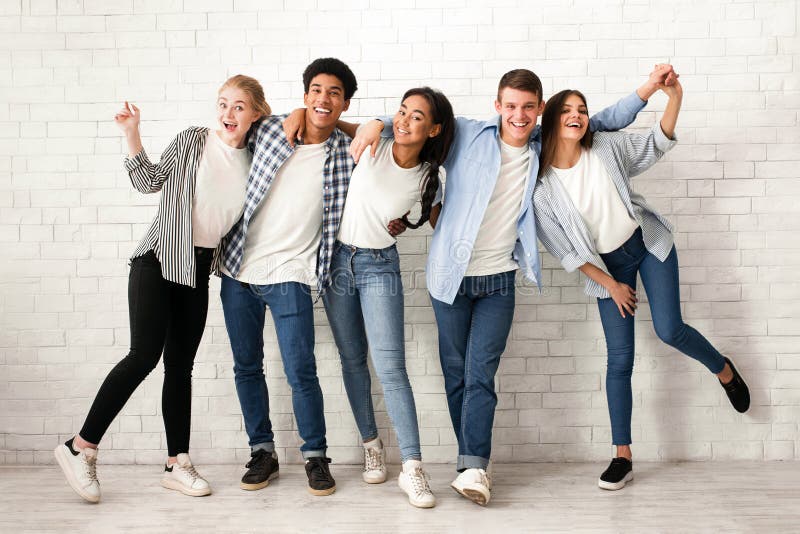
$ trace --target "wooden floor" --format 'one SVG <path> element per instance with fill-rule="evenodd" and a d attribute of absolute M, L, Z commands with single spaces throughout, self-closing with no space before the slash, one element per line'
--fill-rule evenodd
<path fill-rule="evenodd" d="M 492 502 L 484 509 L 460 497 L 448 487 L 454 475 L 453 465 L 428 465 L 438 503 L 435 509 L 421 510 L 410 506 L 396 484 L 397 466 L 390 466 L 390 479 L 385 484 L 368 486 L 361 481 L 359 467 L 332 465 L 338 491 L 330 497 L 313 497 L 306 492 L 306 478 L 302 465 L 281 466 L 281 477 L 262 490 L 248 493 L 237 488 L 243 468 L 231 465 L 201 466 L 200 471 L 212 484 L 214 495 L 194 499 L 159 487 L 160 467 L 100 465 L 98 469 L 104 499 L 98 506 L 85 503 L 72 492 L 56 467 L 0 467 L 0 532 L 257 532 L 273 534 L 288 532 L 357 532 L 361 533 L 406 532 L 480 532 L 495 533 L 565 531 L 626 532 L 800 532 L 800 462 L 708 462 L 704 463 L 636 463 L 635 480 L 618 493 L 597 489 L 595 480 L 604 466 L 593 464 L 549 464 L 495 465 Z"/>

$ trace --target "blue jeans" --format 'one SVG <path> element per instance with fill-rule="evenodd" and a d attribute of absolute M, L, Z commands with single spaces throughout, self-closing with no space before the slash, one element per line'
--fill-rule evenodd
<path fill-rule="evenodd" d="M 292 402 L 299 433 L 304 443 L 300 448 L 304 458 L 325 456 L 326 446 L 323 398 L 317 375 L 314 348 L 313 306 L 309 286 L 294 282 L 265 285 L 245 284 L 222 274 L 221 295 L 226 326 L 233 352 L 235 381 L 250 446 L 270 451 L 274 450 L 274 437 L 269 416 L 269 399 L 263 367 L 263 332 L 265 320 L 265 307 L 269 307 L 274 322 L 285 373 L 292 392 Z"/>
<path fill-rule="evenodd" d="M 494 387 L 494 380 L 513 320 L 515 300 L 515 270 L 492 275 L 464 277 L 454 301 L 450 304 L 431 298 L 439 333 L 439 352 L 451 421 L 457 438 L 459 451 L 457 466 L 459 471 L 469 468 L 487 468 L 490 459 L 493 421 L 497 398 Z"/>
<path fill-rule="evenodd" d="M 371 381 L 367 361 L 368 346 L 376 373 L 383 387 L 386 407 L 397 435 L 402 461 L 421 458 L 419 433 L 415 402 L 406 369 L 404 343 L 404 301 L 398 254 L 395 245 L 384 249 L 368 249 L 353 247 L 336 242 L 331 266 L 331 284 L 323 298 L 330 325 L 339 351 L 345 388 L 362 440 L 371 440 L 378 436 L 371 394 Z"/>
<path fill-rule="evenodd" d="M 721 372 L 725 364 L 723 356 L 697 331 L 683 322 L 680 309 L 679 278 L 677 253 L 674 246 L 663 263 L 646 250 L 640 227 L 620 248 L 601 256 L 609 272 L 614 279 L 636 289 L 637 271 L 640 275 L 649 301 L 653 324 L 657 335 L 662 341 L 703 364 L 714 374 Z M 614 445 L 627 445 L 631 443 L 631 423 L 632 401 L 631 378 L 634 362 L 634 317 L 627 313 L 624 319 L 611 298 L 597 300 L 606 340 L 608 356 L 607 363 L 606 390 L 612 429 L 612 439 Z"/>

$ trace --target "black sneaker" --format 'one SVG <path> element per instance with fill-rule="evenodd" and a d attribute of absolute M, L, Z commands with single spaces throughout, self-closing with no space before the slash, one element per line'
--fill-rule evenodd
<path fill-rule="evenodd" d="M 608 468 L 602 474 L 598 482 L 600 488 L 608 490 L 618 490 L 623 488 L 627 482 L 633 479 L 632 462 L 624 457 L 617 457 L 612 460 Z"/>
<path fill-rule="evenodd" d="M 737 412 L 742 413 L 746 412 L 749 408 L 750 404 L 750 396 L 748 387 L 735 367 L 731 360 L 726 357 L 724 359 L 730 367 L 733 373 L 733 377 L 731 381 L 727 383 L 720 382 L 726 393 L 731 403 Z"/>
<path fill-rule="evenodd" d="M 325 457 L 312 457 L 307 459 L 305 466 L 306 474 L 307 472 L 309 486 L 308 490 L 311 494 L 319 496 L 324 496 L 332 494 L 336 490 L 335 481 L 330 472 L 329 465 L 332 459 Z"/>
<path fill-rule="evenodd" d="M 242 478 L 240 484 L 240 488 L 246 490 L 256 490 L 264 488 L 268 485 L 270 480 L 277 478 L 279 474 L 279 465 L 276 455 L 272 452 L 268 452 L 262 449 L 257 449 L 251 453 L 251 459 L 245 466 L 249 469 Z"/>

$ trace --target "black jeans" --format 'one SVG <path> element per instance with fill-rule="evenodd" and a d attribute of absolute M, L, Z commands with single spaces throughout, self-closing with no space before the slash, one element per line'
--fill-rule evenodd
<path fill-rule="evenodd" d="M 164 377 L 162 395 L 162 406 L 169 456 L 188 452 L 189 445 L 191 410 L 191 375 L 194 359 L 204 330 L 208 305 L 208 285 L 214 249 L 196 248 L 196 287 L 192 288 L 165 280 L 162 276 L 160 263 L 152 251 L 131 261 L 128 295 L 131 339 L 129 353 L 109 373 L 99 390 L 80 433 L 80 437 L 96 445 L 137 387 L 156 366 L 163 351 L 164 359 Z"/>

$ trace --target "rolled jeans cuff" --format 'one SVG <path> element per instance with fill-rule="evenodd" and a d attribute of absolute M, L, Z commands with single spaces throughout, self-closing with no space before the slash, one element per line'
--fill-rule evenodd
<path fill-rule="evenodd" d="M 486 469 L 489 464 L 490 459 L 477 456 L 459 455 L 457 461 L 457 471 L 461 472 L 466 469 L 474 468 L 487 470 Z"/>
<path fill-rule="evenodd" d="M 251 453 L 259 450 L 263 450 L 269 453 L 275 453 L 275 446 L 274 442 L 265 442 L 257 444 L 251 446 Z"/>
<path fill-rule="evenodd" d="M 326 450 L 324 449 L 322 450 L 317 450 L 301 451 L 302 453 L 303 458 L 307 460 L 307 459 L 317 457 L 325 458 L 326 456 Z"/>

